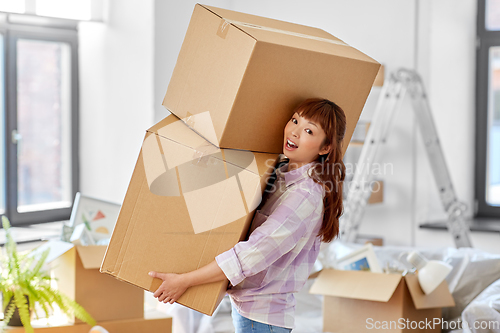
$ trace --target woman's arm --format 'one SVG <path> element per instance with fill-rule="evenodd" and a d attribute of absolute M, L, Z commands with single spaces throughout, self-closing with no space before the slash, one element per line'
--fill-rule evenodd
<path fill-rule="evenodd" d="M 216 257 L 216 261 L 233 286 L 240 284 L 245 279 L 263 271 L 296 247 L 297 243 L 321 221 L 320 207 L 320 194 L 311 195 L 309 191 L 299 187 L 289 193 L 279 204 L 265 222 L 252 231 L 248 240 L 239 242 L 232 248 Z"/>
<path fill-rule="evenodd" d="M 187 288 L 198 285 L 208 283 L 222 281 L 227 278 L 219 267 L 215 260 L 203 267 L 188 273 L 181 274 L 167 273 L 149 272 L 149 275 L 154 278 L 159 278 L 163 280 L 163 282 L 153 295 L 161 302 L 172 304 L 180 298 Z"/>

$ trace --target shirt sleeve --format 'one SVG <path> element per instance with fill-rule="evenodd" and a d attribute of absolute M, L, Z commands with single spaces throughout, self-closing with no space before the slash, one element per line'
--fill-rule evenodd
<path fill-rule="evenodd" d="M 267 219 L 263 224 L 254 230 L 247 241 L 240 242 L 229 250 L 221 254 L 215 258 L 217 263 L 233 286 L 237 285 L 247 277 L 257 274 L 267 268 L 284 255 L 293 249 L 299 240 L 311 229 L 310 222 L 315 216 L 318 204 L 313 195 L 302 189 L 298 189 L 287 196 Z"/>

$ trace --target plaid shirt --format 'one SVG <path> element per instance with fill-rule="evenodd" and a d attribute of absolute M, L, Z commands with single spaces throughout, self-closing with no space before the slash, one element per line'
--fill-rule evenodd
<path fill-rule="evenodd" d="M 281 327 L 293 328 L 294 322 L 295 299 L 293 293 L 298 292 L 304 285 L 312 270 L 320 248 L 320 240 L 317 236 L 321 227 L 323 214 L 323 188 L 309 177 L 308 171 L 315 161 L 287 173 L 288 163 L 276 169 L 276 180 L 272 188 L 266 192 L 260 210 L 256 211 L 251 227 L 250 239 L 238 243 L 231 249 L 214 258 L 232 285 L 227 292 L 230 296 L 233 304 L 241 315 L 252 320 Z"/>

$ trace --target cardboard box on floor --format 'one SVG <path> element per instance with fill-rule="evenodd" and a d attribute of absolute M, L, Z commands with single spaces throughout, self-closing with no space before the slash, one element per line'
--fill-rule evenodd
<path fill-rule="evenodd" d="M 98 325 L 106 329 L 110 333 L 155 333 L 159 332 L 164 333 L 172 333 L 172 318 L 164 318 L 148 319 L 141 318 L 137 319 L 98 322 Z M 54 326 L 38 327 L 34 327 L 34 333 L 89 333 L 92 326 L 82 323 L 81 324 Z M 4 332 L 13 333 L 23 333 L 25 332 L 24 328 L 7 327 Z"/>
<path fill-rule="evenodd" d="M 85 310 L 91 314 L 96 321 L 108 321 L 140 318 L 144 318 L 144 291 L 134 286 L 122 283 L 111 277 L 100 273 L 99 269 L 106 250 L 106 246 L 75 246 L 70 243 L 59 241 L 49 241 L 36 250 L 41 252 L 50 247 L 50 251 L 47 261 L 51 266 L 51 275 L 57 279 L 57 288 L 81 305 Z M 77 318 L 74 322 L 81 323 Z"/>
<path fill-rule="evenodd" d="M 282 132 L 276 129 L 284 128 L 292 115 L 294 108 L 305 99 L 315 97 L 328 99 L 338 104 L 346 112 L 347 124 L 343 148 L 345 152 L 357 122 L 380 66 L 376 61 L 328 33 L 320 29 L 198 4 L 196 4 L 163 104 L 171 112 L 181 118 L 197 132 L 219 147 L 241 149 L 263 152 L 281 153 L 283 141 Z"/>
<path fill-rule="evenodd" d="M 420 332 L 441 332 L 441 325 L 429 325 L 428 322 L 433 323 L 434 318 L 441 320 L 441 308 L 456 305 L 448 289 L 446 281 L 441 284 L 430 295 L 425 295 L 421 289 L 416 275 L 409 274 L 403 277 L 399 274 L 385 274 L 360 271 L 346 271 L 330 269 L 324 269 L 310 289 L 310 293 L 324 295 L 323 316 L 323 332 L 360 332 L 371 331 L 398 332 L 413 332 L 416 328 Z M 416 327 L 410 325 L 421 325 Z"/>
<path fill-rule="evenodd" d="M 194 270 L 213 261 L 217 255 L 231 248 L 239 241 L 245 238 L 255 210 L 259 204 L 269 176 L 273 171 L 278 155 L 217 148 L 199 136 L 174 115 L 170 115 L 148 130 L 110 242 L 100 271 L 109 274 L 119 279 L 153 292 L 158 288 L 162 281 L 149 276 L 148 271 L 182 273 Z M 224 296 L 228 285 L 228 280 L 189 288 L 177 302 L 203 313 L 211 315 Z"/>

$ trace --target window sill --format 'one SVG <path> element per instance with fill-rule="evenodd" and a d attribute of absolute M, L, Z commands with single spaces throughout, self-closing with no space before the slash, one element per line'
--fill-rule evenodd
<path fill-rule="evenodd" d="M 500 233 L 500 218 L 473 218 L 472 220 L 468 220 L 467 222 L 469 226 L 471 231 L 476 232 L 489 232 Z M 446 221 L 440 221 L 434 222 L 423 223 L 418 226 L 422 229 L 447 230 Z"/>
<path fill-rule="evenodd" d="M 15 242 L 19 245 L 24 245 L 23 249 L 30 247 L 30 246 L 26 244 L 32 244 L 37 245 L 42 242 L 55 239 L 59 239 L 61 237 L 62 227 L 63 222 L 52 222 L 48 223 L 44 223 L 22 226 L 15 226 L 11 227 L 11 231 Z M 2 228 L 0 231 L 0 247 L 4 246 L 6 241 L 5 236 L 5 232 Z"/>

